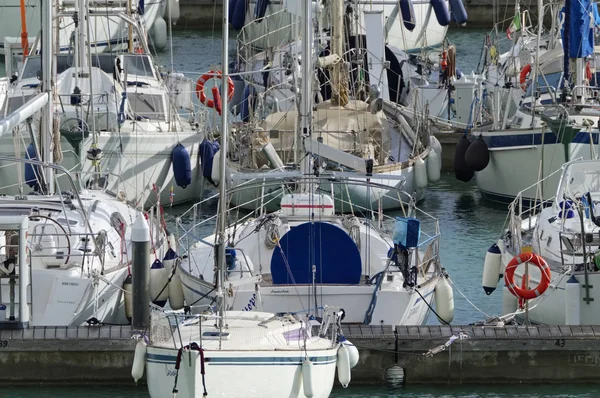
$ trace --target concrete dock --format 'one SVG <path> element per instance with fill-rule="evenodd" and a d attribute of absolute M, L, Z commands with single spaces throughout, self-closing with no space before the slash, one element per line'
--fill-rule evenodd
<path fill-rule="evenodd" d="M 508 326 L 504 327 L 480 326 L 441 326 L 397 327 L 395 333 L 391 326 L 352 326 L 343 327 L 347 338 L 359 348 L 360 362 L 352 371 L 352 383 L 387 383 L 390 368 L 396 365 L 404 369 L 404 383 L 479 383 L 600 382 L 597 369 L 600 364 L 600 326 Z M 0 383 L 105 383 L 133 384 L 131 373 L 135 340 L 131 339 L 131 329 L 127 326 L 104 326 L 100 327 L 38 327 L 21 330 L 0 330 Z M 444 346 L 452 335 L 459 337 L 449 346 Z"/>
<path fill-rule="evenodd" d="M 112 383 L 133 384 L 131 369 L 136 341 L 131 338 L 131 328 L 127 326 L 104 326 L 100 327 L 34 327 L 18 330 L 0 330 L 0 383 L 103 383 L 108 382 Z"/>
<path fill-rule="evenodd" d="M 506 29 L 514 16 L 515 4 L 515 0 L 496 1 L 496 8 L 493 0 L 464 0 L 464 4 L 468 14 L 468 21 L 465 28 L 481 28 L 492 29 L 494 22 L 505 22 L 502 26 Z M 193 29 L 211 27 L 220 27 L 222 19 L 222 1 L 218 0 L 180 0 L 180 18 L 175 28 L 180 29 Z M 529 10 L 531 14 L 531 20 L 536 20 L 537 5 L 537 1 L 529 0 L 524 0 L 519 2 L 521 11 Z M 451 29 L 464 29 L 455 23 L 451 23 Z"/>
<path fill-rule="evenodd" d="M 346 329 L 346 337 L 358 347 L 360 354 L 360 362 L 352 372 L 352 382 L 386 382 L 387 370 L 397 364 L 404 370 L 404 382 L 412 384 L 421 383 L 506 383 L 576 382 L 599 383 L 598 368 L 600 364 L 600 326 L 507 326 L 503 327 L 479 326 L 440 326 L 396 327 L 396 333 L 388 326 L 375 327 L 353 326 Z M 465 337 L 456 339 L 449 347 L 441 348 L 452 335 L 459 336 Z"/>

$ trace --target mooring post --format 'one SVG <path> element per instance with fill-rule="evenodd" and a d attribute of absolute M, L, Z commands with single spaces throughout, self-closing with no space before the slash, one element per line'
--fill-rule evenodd
<path fill-rule="evenodd" d="M 132 244 L 133 248 L 132 252 L 132 301 L 133 305 L 132 328 L 139 331 L 148 329 L 149 323 L 149 304 L 150 300 L 149 289 L 150 250 L 150 232 L 148 224 L 141 213 L 135 221 L 132 228 Z"/>

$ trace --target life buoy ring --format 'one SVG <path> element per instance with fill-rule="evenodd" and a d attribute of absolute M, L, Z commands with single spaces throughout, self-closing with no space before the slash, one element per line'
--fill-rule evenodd
<path fill-rule="evenodd" d="M 551 279 L 551 272 L 549 267 L 543 258 L 533 253 L 523 253 L 516 256 L 507 264 L 504 276 L 506 285 L 510 292 L 515 296 L 522 299 L 527 300 L 533 299 L 542 295 L 548 287 Z M 541 278 L 538 286 L 533 289 L 527 289 L 517 286 L 514 281 L 514 275 L 516 270 L 519 265 L 526 262 L 528 262 L 533 264 L 539 268 L 541 273 Z"/>
<path fill-rule="evenodd" d="M 519 80 L 520 78 L 520 86 L 524 92 L 527 90 L 527 86 L 526 81 L 528 76 L 532 69 L 532 68 L 531 64 L 526 64 L 522 69 L 520 73 Z"/>
<path fill-rule="evenodd" d="M 591 70 L 590 61 L 587 61 L 586 64 L 586 77 L 589 83 L 590 80 L 591 82 L 592 76 L 592 72 Z"/>
<path fill-rule="evenodd" d="M 204 91 L 204 86 L 207 81 L 213 78 L 218 78 L 222 79 L 222 75 L 221 71 L 216 72 L 211 71 L 201 76 L 197 81 L 196 88 L 196 93 L 201 103 L 210 108 L 214 108 L 216 102 L 212 99 L 208 99 Z M 234 92 L 234 85 L 232 79 L 228 76 L 228 102 L 233 98 Z"/>

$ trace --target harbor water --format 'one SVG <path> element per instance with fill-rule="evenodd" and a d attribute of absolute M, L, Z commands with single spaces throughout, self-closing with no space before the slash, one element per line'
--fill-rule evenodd
<path fill-rule="evenodd" d="M 439 218 L 442 236 L 441 255 L 443 266 L 448 270 L 454 286 L 455 312 L 454 324 L 468 324 L 499 313 L 501 308 L 501 289 L 497 289 L 492 295 L 486 296 L 481 286 L 483 261 L 487 248 L 494 243 L 501 232 L 506 217 L 507 206 L 487 202 L 482 199 L 474 182 L 464 183 L 457 181 L 451 173 L 443 173 L 441 181 L 430 185 L 421 208 Z M 347 389 L 336 388 L 331 396 L 336 398 L 391 397 L 415 398 L 452 397 L 486 398 L 523 397 L 600 397 L 600 387 L 580 385 L 540 386 L 506 385 L 464 386 L 411 386 L 401 387 L 379 386 L 351 386 Z M 221 43 L 219 26 L 212 31 L 175 31 L 172 43 L 173 53 L 164 52 L 159 55 L 158 62 L 165 66 L 165 70 L 173 67 L 194 79 L 219 64 Z M 132 379 L 131 386 L 24 386 L 4 387 L 0 396 L 10 398 L 49 397 L 88 397 L 135 398 L 149 396 L 145 386 L 135 386 Z M 454 29 L 448 35 L 449 40 L 457 45 L 457 64 L 463 72 L 468 73 L 477 67 L 485 31 Z M 179 207 L 166 209 L 166 213 L 171 222 L 187 208 Z M 434 324 L 438 321 L 432 315 L 427 323 Z M 231 48 L 235 49 L 235 43 L 232 39 Z M 215 118 L 214 125 L 219 125 Z"/>

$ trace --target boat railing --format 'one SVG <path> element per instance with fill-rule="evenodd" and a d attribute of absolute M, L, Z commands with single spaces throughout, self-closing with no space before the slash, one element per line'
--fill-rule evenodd
<path fill-rule="evenodd" d="M 550 205 L 555 201 L 556 197 L 554 196 L 544 200 L 542 197 L 542 192 L 543 184 L 553 178 L 558 174 L 562 173 L 563 169 L 558 169 L 537 182 L 517 193 L 516 197 L 509 205 L 508 219 L 509 229 L 511 233 L 511 246 L 520 252 L 522 245 L 522 233 L 524 228 L 530 229 L 533 228 L 537 215 L 546 207 Z M 531 191 L 533 188 L 536 193 L 534 199 L 524 198 L 524 195 Z M 524 219 L 527 219 L 527 224 L 523 224 Z"/>
<path fill-rule="evenodd" d="M 414 217 L 419 219 L 420 225 L 420 237 L 418 245 L 415 249 L 422 251 L 429 251 L 430 258 L 437 258 L 439 251 L 440 230 L 438 220 L 432 215 L 416 207 L 411 196 L 396 185 L 364 181 L 359 177 L 351 179 L 337 179 L 332 176 L 309 177 L 311 176 L 298 177 L 276 178 L 279 173 L 273 173 L 273 178 L 259 178 L 245 182 L 234 188 L 228 190 L 228 197 L 237 192 L 242 192 L 247 189 L 253 190 L 286 187 L 290 189 L 280 189 L 277 195 L 264 199 L 261 194 L 262 206 L 253 211 L 245 210 L 244 207 L 258 199 L 253 199 L 247 202 L 238 204 L 229 208 L 227 218 L 230 223 L 236 222 L 241 223 L 265 213 L 265 208 L 272 203 L 276 204 L 285 193 L 291 193 L 302 184 L 315 184 L 315 193 L 323 193 L 331 196 L 334 201 L 337 215 L 341 213 L 338 209 L 347 209 L 346 214 L 362 217 L 365 222 L 385 240 L 391 244 L 391 237 L 395 227 L 396 218 L 382 213 L 381 206 L 381 200 L 397 201 L 399 213 L 402 217 Z M 211 235 L 217 221 L 217 217 L 214 213 L 214 202 L 218 199 L 218 195 L 213 195 L 190 207 L 186 212 L 176 219 L 177 233 L 180 247 L 190 248 L 198 243 L 213 247 L 216 242 L 209 242 L 202 236 Z M 368 208 L 352 202 L 348 191 L 348 185 L 360 187 L 367 187 L 375 189 L 386 189 L 385 193 L 379 197 L 374 194 L 373 207 Z M 212 215 L 204 215 L 202 210 L 204 206 Z M 314 215 L 323 219 L 327 217 Z"/>
<path fill-rule="evenodd" d="M 247 60 L 253 57 L 258 53 L 263 51 L 268 48 L 280 46 L 292 40 L 299 35 L 301 27 L 299 19 L 294 19 L 282 6 L 282 9 L 268 14 L 261 18 L 260 25 L 253 20 L 242 27 L 237 35 L 238 48 L 237 55 L 242 59 Z M 251 30 L 256 30 L 258 28 L 262 28 L 266 31 L 262 34 L 257 35 Z"/>
<path fill-rule="evenodd" d="M 231 320 L 257 321 L 252 317 L 247 315 L 238 315 L 226 312 L 221 318 L 214 305 L 199 305 L 194 307 L 195 313 L 187 313 L 179 311 L 170 311 L 150 303 L 150 323 L 148 339 L 150 343 L 166 347 L 182 347 L 190 343 L 185 339 L 190 337 L 182 332 L 182 327 L 189 326 L 197 326 L 200 339 L 208 337 L 202 333 L 203 321 L 213 320 L 208 327 L 213 331 L 212 326 L 216 324 L 218 319 Z M 257 324 L 263 326 L 275 320 L 285 318 L 288 322 L 301 323 L 308 337 L 314 333 L 320 337 L 329 339 L 335 345 L 341 332 L 341 319 L 343 311 L 341 308 L 332 306 L 323 306 L 306 310 L 302 310 L 297 312 L 275 313 L 270 317 Z M 311 323 L 309 317 L 316 309 L 322 321 L 315 324 Z M 220 336 L 211 334 L 210 340 L 218 340 Z"/>

